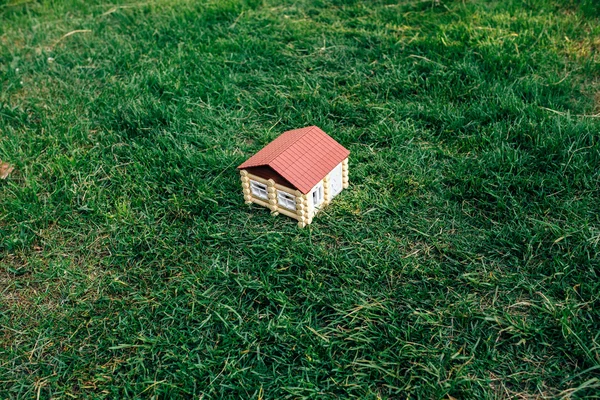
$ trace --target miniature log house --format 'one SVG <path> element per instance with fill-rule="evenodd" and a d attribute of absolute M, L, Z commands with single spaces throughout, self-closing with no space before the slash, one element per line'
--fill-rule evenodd
<path fill-rule="evenodd" d="M 239 166 L 245 202 L 248 204 L 253 203 L 269 208 L 274 215 L 283 214 L 297 220 L 301 228 L 311 223 L 314 215 L 344 189 L 348 187 L 348 157 L 350 152 L 315 125 L 285 132 Z"/>

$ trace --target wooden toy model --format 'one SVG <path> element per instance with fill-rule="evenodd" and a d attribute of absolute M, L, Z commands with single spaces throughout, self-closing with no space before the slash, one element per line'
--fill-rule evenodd
<path fill-rule="evenodd" d="M 344 189 L 348 187 L 348 157 L 350 152 L 315 125 L 285 132 L 239 166 L 245 202 L 248 204 L 253 203 L 269 208 L 274 215 L 283 214 L 297 220 L 301 228 L 311 223 L 314 215 Z"/>

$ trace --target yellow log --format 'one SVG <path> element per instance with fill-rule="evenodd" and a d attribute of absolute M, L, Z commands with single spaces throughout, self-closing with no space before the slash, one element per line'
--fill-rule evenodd
<path fill-rule="evenodd" d="M 284 209 L 280 208 L 279 207 L 278 212 L 282 214 L 290 217 L 297 220 L 299 219 L 297 215 L 294 213 Z"/>
<path fill-rule="evenodd" d="M 286 187 L 276 183 L 275 186 L 276 189 L 287 193 L 292 195 L 296 195 L 296 190 Z"/>
<path fill-rule="evenodd" d="M 251 197 L 251 200 L 252 202 L 261 206 L 269 208 L 270 204 L 266 202 L 253 197 Z"/>

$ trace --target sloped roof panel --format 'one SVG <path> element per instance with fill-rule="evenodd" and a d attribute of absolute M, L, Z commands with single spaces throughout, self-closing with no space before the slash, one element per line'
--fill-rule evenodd
<path fill-rule="evenodd" d="M 314 126 L 288 131 L 282 134 L 238 167 L 240 169 L 266 165 L 270 167 L 295 186 L 301 192 L 306 194 L 336 166 L 349 155 L 349 151 L 319 128 Z"/>

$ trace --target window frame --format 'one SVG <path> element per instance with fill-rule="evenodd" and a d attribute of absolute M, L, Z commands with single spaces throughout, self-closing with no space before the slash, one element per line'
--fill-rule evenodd
<path fill-rule="evenodd" d="M 279 190 L 278 189 L 277 194 L 278 205 L 284 208 L 291 210 L 296 210 L 296 201 L 295 196 L 284 191 Z M 282 202 L 282 198 L 284 199 Z"/>
<path fill-rule="evenodd" d="M 312 197 L 313 205 L 315 208 L 321 206 L 321 205 L 324 201 L 324 191 L 322 182 L 318 183 L 320 184 L 317 184 L 312 192 Z"/>
<path fill-rule="evenodd" d="M 251 194 L 256 198 L 268 200 L 268 196 L 267 185 L 264 184 L 254 180 L 250 180 L 250 184 Z"/>

